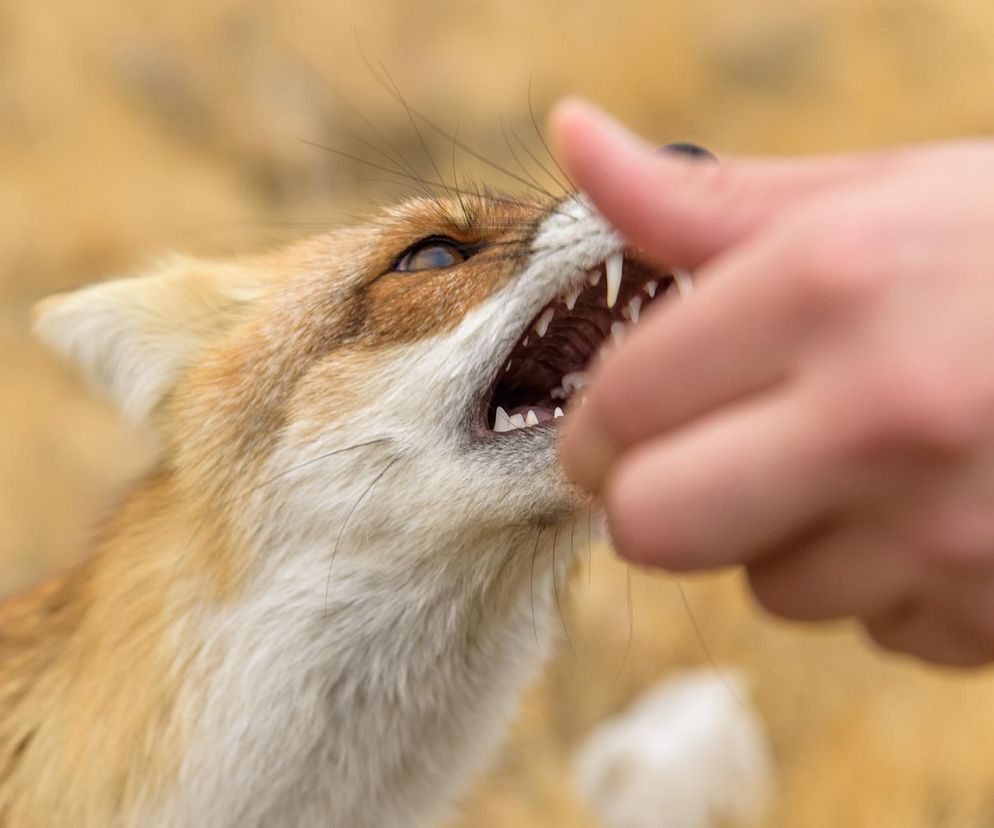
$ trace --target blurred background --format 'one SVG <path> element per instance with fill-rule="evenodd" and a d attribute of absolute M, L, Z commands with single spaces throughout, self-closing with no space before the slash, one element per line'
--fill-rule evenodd
<path fill-rule="evenodd" d="M 134 273 L 168 250 L 217 255 L 254 251 L 334 224 L 359 220 L 377 204 L 406 195 L 412 183 L 383 169 L 385 147 L 401 153 L 422 173 L 430 170 L 425 148 L 443 173 L 520 191 L 523 186 L 426 126 L 417 132 L 400 95 L 476 152 L 558 188 L 538 165 L 550 166 L 537 131 L 553 99 L 569 91 L 588 95 L 658 143 L 685 138 L 728 153 L 803 153 L 846 150 L 994 131 L 994 6 L 987 0 L 758 0 L 473 1 L 303 0 L 86 0 L 0 1 L 0 595 L 78 559 L 93 521 L 116 490 L 149 462 L 144 442 L 27 337 L 27 310 L 38 297 L 114 274 Z M 503 756 L 460 810 L 459 826 L 596 825 L 573 790 L 569 769 L 575 747 L 594 724 L 621 710 L 658 679 L 688 667 L 744 673 L 772 744 L 780 789 L 770 826 L 992 826 L 994 813 L 994 675 L 952 675 L 877 653 L 847 624 L 798 629 L 764 618 L 752 608 L 735 574 L 680 580 L 635 572 L 629 605 L 625 569 L 600 548 L 573 585 L 564 617 L 577 653 L 563 652 L 532 692 Z"/>

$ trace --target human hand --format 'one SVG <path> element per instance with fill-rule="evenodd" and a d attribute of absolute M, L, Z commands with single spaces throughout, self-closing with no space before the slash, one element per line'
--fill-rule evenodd
<path fill-rule="evenodd" d="M 658 264 L 693 268 L 697 287 L 690 300 L 654 304 L 619 349 L 594 370 L 584 406 L 569 413 L 561 456 L 569 475 L 602 497 L 618 552 L 634 561 L 681 571 L 744 564 L 759 602 L 776 614 L 805 621 L 856 615 L 881 645 L 942 663 L 970 666 L 994 659 L 994 141 L 968 141 L 826 159 L 736 160 L 715 165 L 660 155 L 582 101 L 565 101 L 551 117 L 555 147 L 573 178 L 624 236 Z"/>

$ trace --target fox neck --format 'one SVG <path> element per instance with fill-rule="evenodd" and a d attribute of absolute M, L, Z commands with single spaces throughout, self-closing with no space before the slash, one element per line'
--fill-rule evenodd
<path fill-rule="evenodd" d="M 536 578 L 533 610 L 527 566 L 513 559 L 532 554 L 535 532 L 509 532 L 474 538 L 437 538 L 447 552 L 468 562 L 490 556 L 489 573 L 474 573 L 471 566 L 433 563 L 429 558 L 407 570 L 367 564 L 369 559 L 387 560 L 397 551 L 373 542 L 362 551 L 368 558 L 364 567 L 337 566 L 327 590 L 327 610 L 316 614 L 309 608 L 310 584 L 327 585 L 328 548 L 313 547 L 314 565 L 302 561 L 296 574 L 284 567 L 273 580 L 226 615 L 223 632 L 204 655 L 220 663 L 212 679 L 201 731 L 191 750 L 180 789 L 184 792 L 177 824 L 199 818 L 209 824 L 332 824 L 372 826 L 435 824 L 443 809 L 494 747 L 522 689 L 544 657 L 550 635 L 551 568 L 544 561 Z M 497 576 L 500 565 L 523 574 L 510 581 Z"/>
<path fill-rule="evenodd" d="M 425 524 L 403 537 L 343 508 L 328 516 L 330 524 L 350 520 L 351 553 L 332 560 L 334 540 L 325 533 L 277 532 L 255 537 L 205 519 L 166 478 L 145 484 L 123 509 L 126 519 L 112 522 L 95 556 L 62 587 L 78 622 L 47 630 L 40 621 L 32 647 L 55 655 L 24 690 L 47 694 L 23 729 L 32 735 L 0 789 L 0 814 L 18 818 L 17 774 L 36 800 L 23 802 L 24 825 L 32 825 L 30 814 L 64 814 L 76 824 L 353 825 L 432 824 L 494 748 L 524 684 L 534 675 L 549 648 L 554 559 L 551 546 L 560 529 L 528 526 L 470 529 Z M 229 561 L 247 553 L 259 563 L 252 572 L 236 571 Z M 42 767 L 54 784 L 47 793 L 29 778 Z M 568 566 L 569 550 L 562 549 L 557 564 Z M 53 767 L 52 755 L 64 756 L 65 767 Z"/>

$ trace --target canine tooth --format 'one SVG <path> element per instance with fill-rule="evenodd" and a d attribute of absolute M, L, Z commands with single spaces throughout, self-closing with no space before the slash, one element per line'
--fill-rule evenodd
<path fill-rule="evenodd" d="M 607 306 L 612 309 L 616 303 L 622 280 L 623 264 L 623 254 L 619 252 L 611 255 L 605 261 L 606 283 L 606 292 Z"/>
<path fill-rule="evenodd" d="M 676 268 L 671 271 L 678 291 L 682 297 L 687 297 L 693 293 L 693 280 L 689 271 L 682 268 Z"/>
<path fill-rule="evenodd" d="M 519 413 L 514 415 L 509 418 L 509 422 L 511 426 L 516 429 L 521 429 L 525 428 L 525 420 L 522 414 Z"/>
<path fill-rule="evenodd" d="M 554 316 L 554 309 L 550 307 L 546 309 L 536 322 L 534 328 L 540 338 L 544 336 Z"/>
<path fill-rule="evenodd" d="M 533 409 L 529 409 L 529 410 L 525 419 L 525 424 L 529 426 L 533 426 L 539 423 L 538 418 Z"/>
<path fill-rule="evenodd" d="M 654 279 L 646 282 L 643 288 L 650 298 L 654 298 L 655 296 L 658 285 L 658 281 Z"/>
<path fill-rule="evenodd" d="M 565 299 L 565 304 L 568 310 L 573 310 L 575 306 L 577 300 L 581 292 L 582 291 L 578 288 L 568 294 Z"/>
<path fill-rule="evenodd" d="M 620 322 L 613 322 L 610 330 L 613 341 L 616 345 L 620 345 L 623 342 L 625 334 L 625 325 Z"/>
<path fill-rule="evenodd" d="M 598 285 L 601 277 L 601 272 L 599 268 L 590 271 L 588 277 L 588 281 L 589 285 L 594 287 Z"/>
<path fill-rule="evenodd" d="M 528 345 L 529 337 L 527 334 L 523 339 L 522 342 L 522 346 L 524 347 Z"/>
<path fill-rule="evenodd" d="M 557 406 L 554 410 L 554 418 L 559 418 L 564 416 L 564 413 L 562 408 Z"/>
<path fill-rule="evenodd" d="M 511 430 L 512 426 L 509 418 L 505 410 L 499 405 L 496 410 L 494 429 L 495 432 L 503 432 Z"/>
<path fill-rule="evenodd" d="M 639 316 L 642 303 L 642 300 L 640 296 L 636 295 L 629 302 L 627 307 L 628 307 L 633 324 L 637 324 L 639 320 Z"/>

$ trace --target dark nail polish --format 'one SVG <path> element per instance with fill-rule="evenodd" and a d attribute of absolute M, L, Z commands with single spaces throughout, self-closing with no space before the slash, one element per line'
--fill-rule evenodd
<path fill-rule="evenodd" d="M 698 145 L 687 142 L 674 142 L 661 147 L 660 151 L 665 152 L 669 152 L 686 156 L 692 159 L 698 160 L 717 161 L 716 156 L 708 150 Z"/>

